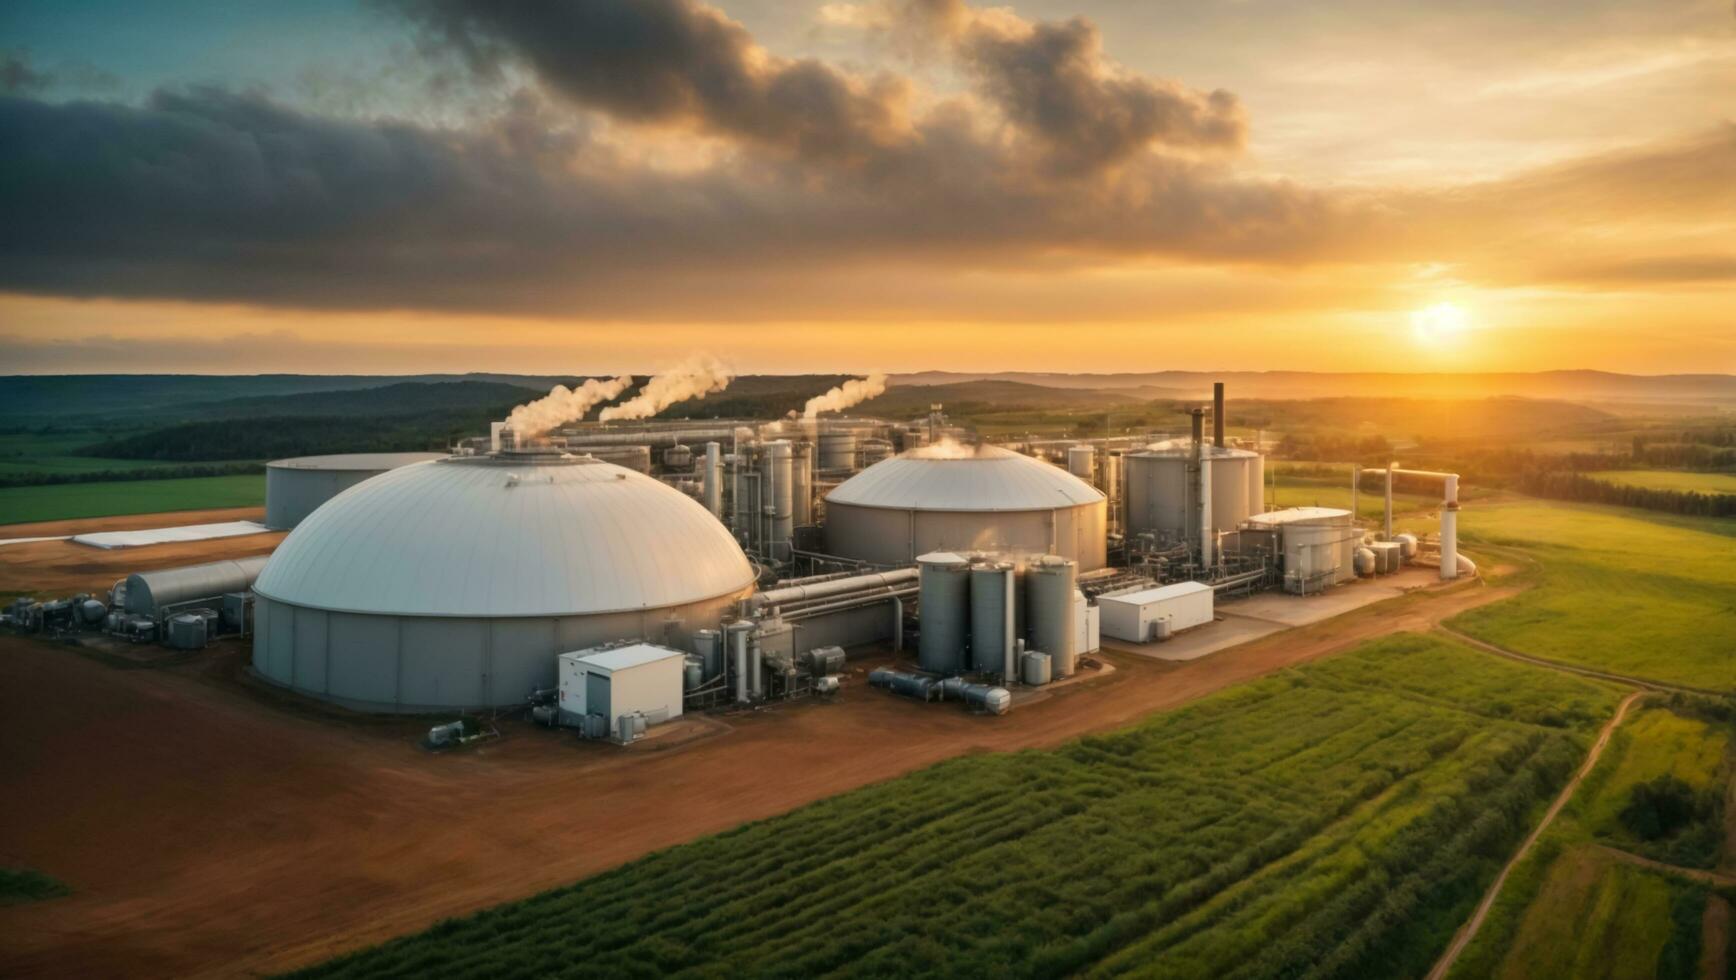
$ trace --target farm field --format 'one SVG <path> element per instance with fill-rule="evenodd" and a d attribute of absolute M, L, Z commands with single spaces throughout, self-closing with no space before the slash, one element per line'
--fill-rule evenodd
<path fill-rule="evenodd" d="M 167 464 L 152 461 L 92 458 L 76 455 L 78 450 L 99 440 L 102 436 L 93 430 L 49 434 L 27 433 L 0 433 L 0 478 L 30 474 L 77 474 L 106 471 L 136 471 L 162 467 Z"/>
<path fill-rule="evenodd" d="M 1276 508 L 1320 506 L 1350 510 L 1352 497 L 1348 475 L 1342 480 L 1313 476 L 1290 476 L 1279 474 L 1276 488 L 1268 487 L 1268 498 Z M 1437 512 L 1441 502 L 1438 496 L 1394 492 L 1395 530 L 1434 533 L 1438 528 Z M 1365 490 L 1357 502 L 1357 510 L 1362 521 L 1379 522 L 1384 514 L 1384 497 L 1382 493 Z"/>
<path fill-rule="evenodd" d="M 0 488 L 0 525 L 67 519 L 262 505 L 264 498 L 265 478 L 262 473 L 229 476 L 107 482 Z"/>
<path fill-rule="evenodd" d="M 1616 470 L 1595 472 L 1588 475 L 1604 481 L 1649 489 L 1670 490 L 1715 494 L 1736 494 L 1736 473 L 1717 473 L 1662 470 Z"/>
<path fill-rule="evenodd" d="M 1518 499 L 1467 507 L 1460 521 L 1460 534 L 1467 550 L 1525 567 L 1520 577 L 1533 579 L 1535 586 L 1515 597 L 1462 614 L 1446 624 L 1469 635 L 1526 654 L 1660 681 L 1718 691 L 1736 691 L 1736 550 L 1730 537 L 1732 521 L 1655 516 L 1639 511 Z"/>
<path fill-rule="evenodd" d="M 1687 978 L 1705 975 L 1703 957 L 1726 958 L 1729 938 L 1706 928 L 1709 903 L 1725 902 L 1708 883 L 1632 860 L 1634 853 L 1678 866 L 1714 864 L 1722 833 L 1722 813 L 1710 813 L 1650 845 L 1635 838 L 1619 817 L 1640 786 L 1667 774 L 1712 797 L 1722 794 L 1730 777 L 1731 719 L 1708 718 L 1692 707 L 1675 710 L 1656 704 L 1631 715 L 1569 805 L 1508 880 L 1483 927 L 1454 968 L 1453 978 L 1499 977 L 1514 980 L 1539 976 Z"/>
<path fill-rule="evenodd" d="M 303 976 L 539 976 L 579 964 L 599 975 L 883 974 L 1260 976 L 1293 974 L 1308 966 L 1325 975 L 1421 975 L 1544 806 L 1569 776 L 1620 695 L 1614 687 L 1491 657 L 1439 638 L 1402 633 L 1211 697 L 1112 734 L 1085 738 L 1054 750 L 965 757 L 657 854 L 596 877 L 313 968 Z"/>

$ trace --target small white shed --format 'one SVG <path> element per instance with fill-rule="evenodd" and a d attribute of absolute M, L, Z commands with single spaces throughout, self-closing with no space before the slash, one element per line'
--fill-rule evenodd
<path fill-rule="evenodd" d="M 578 725 L 585 714 L 604 715 L 611 733 L 618 731 L 619 717 L 637 712 L 645 714 L 648 725 L 670 720 L 682 714 L 684 653 L 645 642 L 628 645 L 566 653 L 558 656 L 558 705 L 561 724 Z"/>
<path fill-rule="evenodd" d="M 1101 634 L 1128 642 L 1143 643 L 1154 639 L 1157 621 L 1168 618 L 1171 634 L 1213 621 L 1213 588 L 1199 582 L 1184 582 L 1117 595 L 1103 595 L 1098 598 Z"/>

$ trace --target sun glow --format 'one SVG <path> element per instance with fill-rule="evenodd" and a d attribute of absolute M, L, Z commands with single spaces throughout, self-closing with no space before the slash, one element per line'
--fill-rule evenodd
<path fill-rule="evenodd" d="M 1468 328 L 1468 316 L 1464 309 L 1452 303 L 1442 302 L 1414 312 L 1410 316 L 1413 333 L 1418 342 L 1427 346 L 1440 346 L 1455 340 Z"/>

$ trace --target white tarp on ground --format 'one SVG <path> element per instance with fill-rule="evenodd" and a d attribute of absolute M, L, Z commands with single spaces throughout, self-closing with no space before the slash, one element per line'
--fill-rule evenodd
<path fill-rule="evenodd" d="M 148 529 L 89 533 L 72 536 L 72 542 L 105 549 L 124 548 L 166 543 L 207 540 L 265 533 L 271 529 L 250 520 Z"/>

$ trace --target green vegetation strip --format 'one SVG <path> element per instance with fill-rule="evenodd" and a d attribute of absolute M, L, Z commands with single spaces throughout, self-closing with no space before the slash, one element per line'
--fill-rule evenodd
<path fill-rule="evenodd" d="M 1549 800 L 1567 780 L 1619 696 L 1613 687 L 1486 656 L 1440 638 L 1402 635 L 1217 695 L 1114 734 L 1085 738 L 1057 750 L 968 757 L 657 854 L 596 877 L 311 969 L 307 977 L 719 976 L 910 975 L 1402 976 L 1423 974 Z"/>
<path fill-rule="evenodd" d="M 1637 865 L 1624 859 L 1621 850 L 1688 868 L 1710 868 L 1717 860 L 1724 816 L 1721 791 L 1730 779 L 1736 710 L 1729 702 L 1675 695 L 1662 704 L 1630 715 L 1591 774 L 1531 854 L 1516 867 L 1480 931 L 1453 968 L 1452 978 L 1610 977 L 1697 978 L 1702 950 L 1702 917 L 1711 894 L 1706 885 L 1682 875 Z M 1678 821 L 1660 827 L 1653 821 L 1634 821 L 1636 799 L 1643 801 L 1660 781 L 1677 781 L 1701 801 Z"/>
<path fill-rule="evenodd" d="M 1606 482 L 1649 489 L 1715 494 L 1736 494 L 1736 473 L 1713 473 L 1667 470 L 1614 470 L 1594 472 L 1588 475 Z"/>
<path fill-rule="evenodd" d="M 258 506 L 264 504 L 264 474 L 161 480 L 137 480 L 108 483 L 82 483 L 54 486 L 0 488 L 0 525 L 44 521 L 219 508 Z"/>
<path fill-rule="evenodd" d="M 67 894 L 70 890 L 59 881 L 35 871 L 26 869 L 0 868 L 0 905 L 14 905 L 43 900 Z"/>
<path fill-rule="evenodd" d="M 1709 519 L 1652 519 L 1638 511 L 1529 501 L 1465 509 L 1460 532 L 1467 550 L 1506 561 L 1505 548 L 1517 552 L 1511 559 L 1534 586 L 1514 598 L 1475 609 L 1449 620 L 1450 628 L 1523 654 L 1664 682 L 1717 691 L 1736 691 L 1736 551 L 1721 522 Z M 1495 552 L 1479 552 L 1479 545 L 1494 545 Z M 1498 562 L 1484 559 L 1486 573 Z"/>

